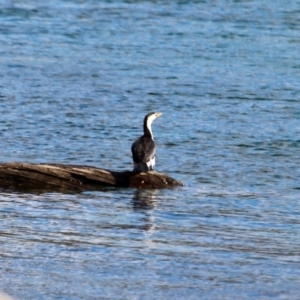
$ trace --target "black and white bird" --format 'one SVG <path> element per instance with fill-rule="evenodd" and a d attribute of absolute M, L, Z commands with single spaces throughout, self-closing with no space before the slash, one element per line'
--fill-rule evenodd
<path fill-rule="evenodd" d="M 133 143 L 131 148 L 133 160 L 134 168 L 133 172 L 146 172 L 154 169 L 155 163 L 155 157 L 156 147 L 151 127 L 152 122 L 157 118 L 163 114 L 159 112 L 151 112 L 145 116 L 144 121 L 143 128 L 145 133 Z"/>

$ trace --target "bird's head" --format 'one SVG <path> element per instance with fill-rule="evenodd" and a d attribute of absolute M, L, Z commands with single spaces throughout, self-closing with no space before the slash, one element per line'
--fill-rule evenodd
<path fill-rule="evenodd" d="M 160 112 L 152 112 L 148 113 L 145 117 L 144 122 L 149 126 L 151 125 L 154 120 L 162 115 L 162 113 Z"/>

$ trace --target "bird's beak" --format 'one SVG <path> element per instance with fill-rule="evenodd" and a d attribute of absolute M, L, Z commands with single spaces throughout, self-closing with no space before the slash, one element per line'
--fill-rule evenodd
<path fill-rule="evenodd" d="M 163 113 L 159 112 L 155 114 L 156 119 L 157 118 L 161 116 L 162 114 Z"/>

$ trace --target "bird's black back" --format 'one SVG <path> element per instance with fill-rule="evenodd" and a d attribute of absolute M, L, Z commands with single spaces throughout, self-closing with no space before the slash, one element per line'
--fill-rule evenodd
<path fill-rule="evenodd" d="M 154 140 L 147 136 L 143 135 L 133 143 L 131 149 L 133 157 L 133 161 L 136 163 L 140 163 L 141 162 L 145 163 L 152 159 L 155 155 L 156 146 Z"/>

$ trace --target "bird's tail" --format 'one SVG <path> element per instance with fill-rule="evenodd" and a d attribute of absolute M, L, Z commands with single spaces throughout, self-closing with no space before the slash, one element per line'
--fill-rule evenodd
<path fill-rule="evenodd" d="M 149 168 L 145 162 L 141 162 L 134 164 L 134 167 L 133 172 L 145 172 L 149 171 Z"/>

